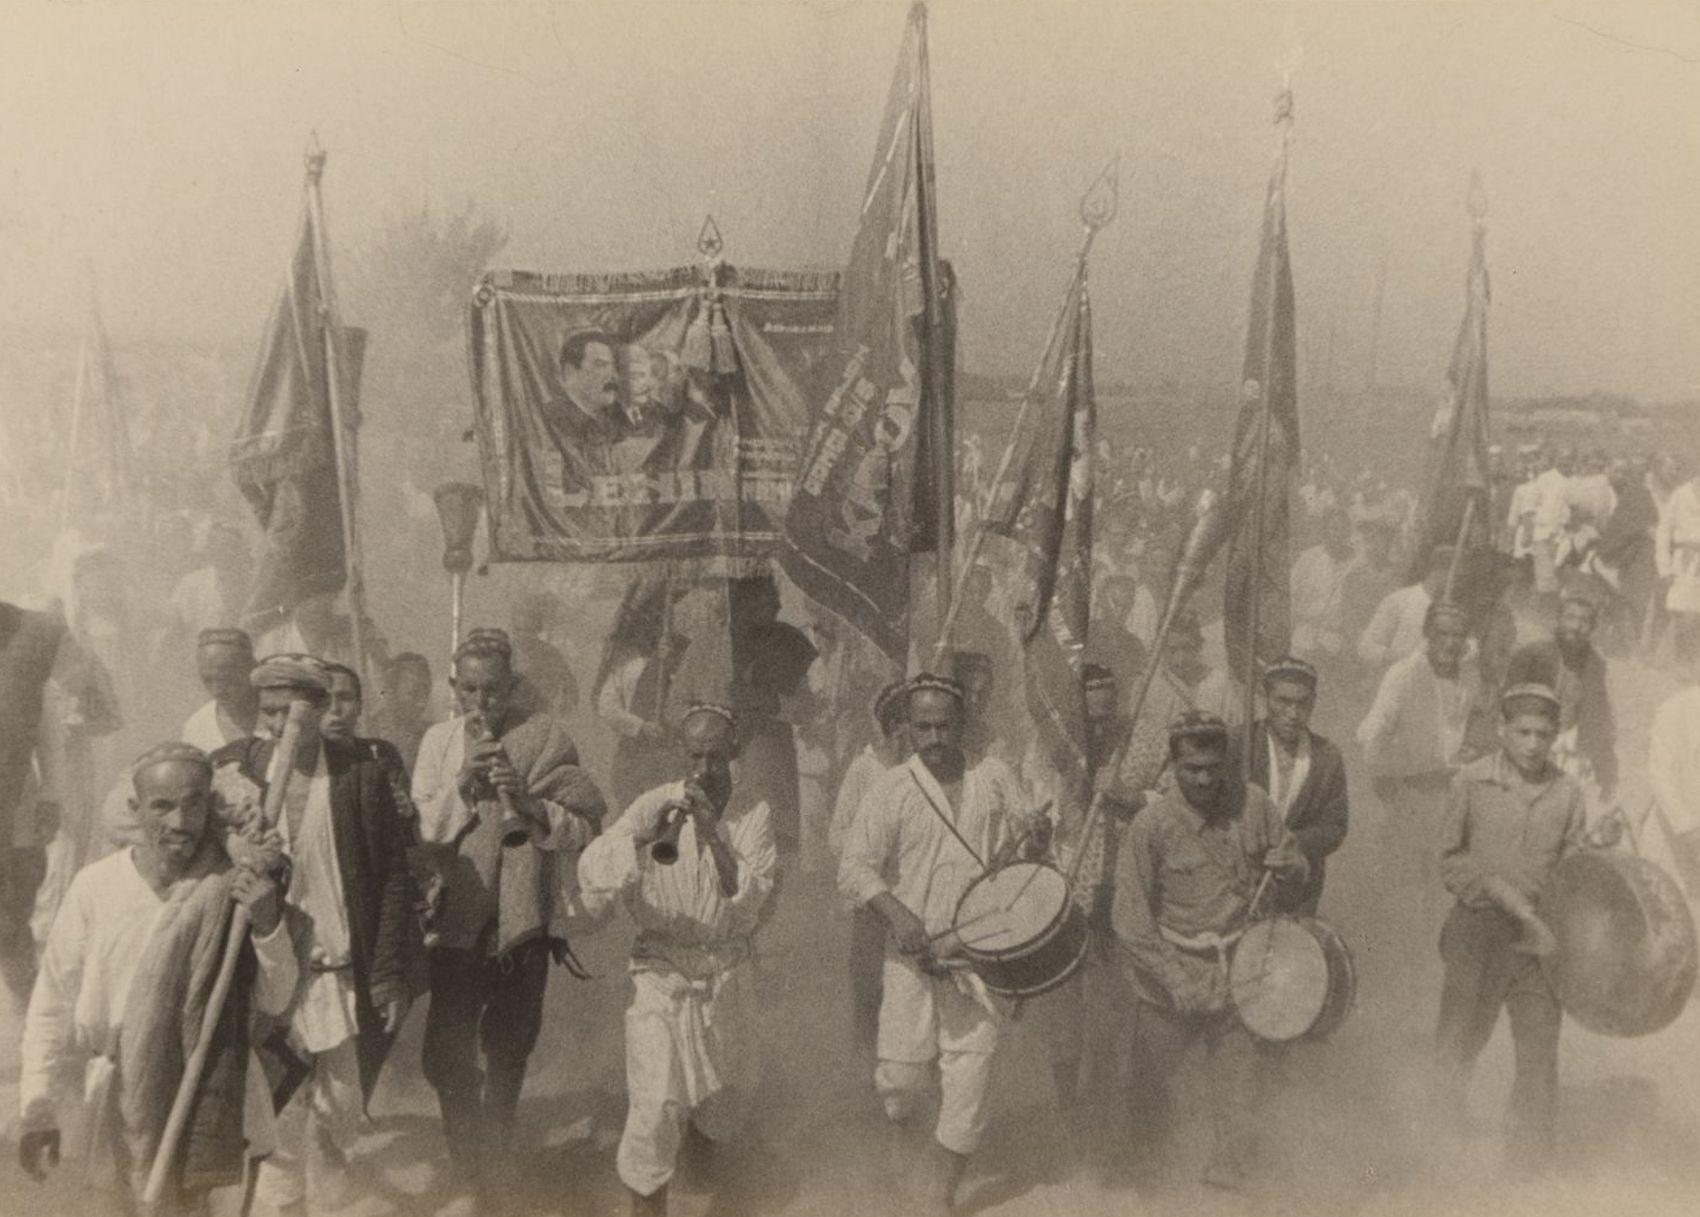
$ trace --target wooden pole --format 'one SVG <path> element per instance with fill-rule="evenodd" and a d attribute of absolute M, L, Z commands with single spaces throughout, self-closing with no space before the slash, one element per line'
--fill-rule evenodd
<path fill-rule="evenodd" d="M 1442 603 L 1452 602 L 1457 577 L 1461 565 L 1461 561 L 1474 519 L 1479 493 L 1472 492 L 1466 503 L 1448 570 L 1441 598 Z"/>
<path fill-rule="evenodd" d="M 459 648 L 462 636 L 465 584 L 465 571 L 451 571 L 451 621 L 452 635 L 449 656 L 451 675 L 455 655 Z"/>
<path fill-rule="evenodd" d="M 357 439 L 348 428 L 341 397 L 342 390 L 337 328 L 340 324 L 332 295 L 328 247 L 326 243 L 321 181 L 326 155 L 314 136 L 306 154 L 308 204 L 311 218 L 315 266 L 319 287 L 319 314 L 341 511 L 347 593 L 357 668 L 366 682 L 371 684 L 364 628 L 365 610 L 355 497 L 356 489 L 351 446 Z"/>
<path fill-rule="evenodd" d="M 933 485 L 935 528 L 935 573 L 938 641 L 942 643 L 953 620 L 954 460 L 950 393 L 952 378 L 933 347 L 944 326 L 935 229 L 928 219 L 935 216 L 930 99 L 930 62 L 927 33 L 928 12 L 924 3 L 916 3 L 913 11 L 918 27 L 918 97 L 915 118 L 919 201 L 917 230 L 919 265 L 927 339 L 920 344 L 921 372 L 930 409 L 929 414 L 930 443 L 934 460 Z M 935 645 L 935 656 L 943 654 L 943 647 Z"/>
<path fill-rule="evenodd" d="M 1271 393 L 1276 321 L 1275 309 L 1276 279 L 1271 275 L 1260 389 L 1261 400 L 1258 441 L 1258 462 L 1254 492 L 1254 543 L 1245 678 L 1243 694 L 1242 767 L 1249 768 L 1254 727 L 1259 663 L 1258 648 L 1261 625 L 1266 521 L 1265 501 L 1268 493 L 1268 463 L 1271 423 Z M 1285 201 L 1284 194 L 1291 120 L 1289 105 L 1278 110 L 1277 123 L 1280 131 L 1277 157 L 1276 184 L 1281 193 L 1281 203 L 1284 213 Z M 1282 96 L 1284 104 L 1289 95 L 1285 86 Z"/>
<path fill-rule="evenodd" d="M 197 1039 L 187 1061 L 143 1190 L 142 1203 L 146 1209 L 159 1205 L 215 1035 L 249 928 L 248 910 L 239 904 L 233 911 L 217 976 L 205 1007 Z M 303 700 L 293 703 L 274 755 L 274 777 L 266 791 L 262 812 L 262 828 L 271 826 L 283 812 L 284 802 L 310 708 Z"/>

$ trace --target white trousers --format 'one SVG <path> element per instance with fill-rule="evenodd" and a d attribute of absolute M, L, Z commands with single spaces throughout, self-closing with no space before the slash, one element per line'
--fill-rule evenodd
<path fill-rule="evenodd" d="M 312 1055 L 312 1071 L 275 1120 L 276 1150 L 261 1163 L 256 1181 L 256 1198 L 280 1208 L 306 1200 L 312 1206 L 315 1171 L 325 1165 L 340 1166 L 345 1149 L 356 1134 L 362 1111 L 362 1105 L 355 1040 L 349 1039 L 331 1050 Z"/>
<path fill-rule="evenodd" d="M 994 1052 L 999 1038 L 1002 1019 L 978 981 L 961 975 L 943 979 L 929 976 L 907 959 L 887 957 L 884 967 L 875 1085 L 890 1120 L 906 1121 L 922 1107 L 936 1085 L 940 1098 L 934 1138 L 946 1149 L 961 1156 L 974 1153 L 987 1129 L 986 1096 Z"/>

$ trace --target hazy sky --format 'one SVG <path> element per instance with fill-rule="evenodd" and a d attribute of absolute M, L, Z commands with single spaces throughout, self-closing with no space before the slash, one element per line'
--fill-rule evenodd
<path fill-rule="evenodd" d="M 1024 375 L 1036 360 L 1078 240 L 1077 197 L 1112 152 L 1123 153 L 1122 213 L 1092 256 L 1100 376 L 1234 382 L 1283 49 L 1298 46 L 1290 213 L 1302 356 L 1320 357 L 1332 327 L 1341 381 L 1362 377 L 1377 266 L 1387 260 L 1381 379 L 1428 385 L 1442 373 L 1460 310 L 1469 231 L 1463 203 L 1470 168 L 1481 169 L 1491 201 L 1493 390 L 1512 394 L 1616 389 L 1660 399 L 1700 394 L 1700 7 L 1692 3 L 1137 5 L 1124 0 L 933 0 L 931 45 L 942 242 L 962 278 L 965 367 Z M 93 260 L 114 333 L 252 342 L 280 281 L 300 200 L 302 146 L 316 127 L 330 153 L 325 192 L 337 259 L 352 262 L 389 212 L 475 204 L 512 233 L 503 263 L 533 269 L 651 268 L 689 261 L 704 212 L 716 215 L 732 261 L 765 266 L 838 265 L 845 255 L 908 5 L 900 0 L 626 0 L 622 3 L 134 5 L 0 1 L 0 324 L 75 323 L 80 312 L 82 258 Z"/>

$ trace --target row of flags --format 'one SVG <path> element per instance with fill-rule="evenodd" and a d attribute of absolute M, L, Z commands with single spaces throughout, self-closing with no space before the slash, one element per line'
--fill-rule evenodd
<path fill-rule="evenodd" d="M 912 6 L 840 290 L 834 352 L 822 368 L 779 561 L 800 590 L 844 619 L 899 665 L 910 649 L 911 560 L 919 553 L 939 555 L 941 617 L 950 592 L 955 324 L 951 269 L 939 258 L 925 4 Z M 248 615 L 257 627 L 277 621 L 310 596 L 347 589 L 356 615 L 360 588 L 355 512 L 355 417 L 363 334 L 340 324 L 317 198 L 322 153 L 310 168 L 294 255 L 263 340 L 231 458 L 232 472 L 266 537 Z M 1066 787 L 1082 800 L 1090 782 L 1082 672 L 1091 615 L 1094 401 L 1091 312 L 1083 250 L 1023 406 L 981 527 L 1014 543 L 1025 566 L 1018 602 L 1028 704 Z M 1278 153 L 1266 190 L 1229 477 L 1188 548 L 1188 585 L 1219 553 L 1226 552 L 1224 624 L 1231 671 L 1251 689 L 1258 669 L 1289 648 L 1289 500 L 1299 456 L 1295 308 L 1286 216 L 1287 136 L 1292 120 L 1291 95 L 1277 100 Z M 1420 510 L 1424 544 L 1454 539 L 1487 484 L 1486 272 L 1482 220 L 1478 212 L 1464 316 L 1448 376 L 1449 397 L 1436 421 Z M 110 354 L 96 316 L 91 364 L 113 398 Z"/>

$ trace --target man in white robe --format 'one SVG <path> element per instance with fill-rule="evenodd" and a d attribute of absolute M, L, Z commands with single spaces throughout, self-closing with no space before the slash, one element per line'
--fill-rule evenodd
<path fill-rule="evenodd" d="M 212 766 L 203 752 L 177 743 L 150 750 L 134 766 L 130 801 L 134 844 L 85 867 L 71 882 L 46 944 L 25 1023 L 21 1049 L 19 1161 L 38 1182 L 59 1159 L 58 1091 L 80 1067 L 89 1121 L 87 1179 L 142 1188 L 180 1075 L 153 1075 L 152 1102 L 139 1102 L 138 1088 L 147 1087 L 151 1054 L 135 1050 L 165 1045 L 142 1030 L 144 1025 L 166 1028 L 176 1003 L 164 993 L 205 994 L 221 953 L 231 898 L 248 911 L 253 969 L 240 968 L 226 1010 L 239 1017 L 243 1004 L 267 1016 L 284 1011 L 297 983 L 297 962 L 274 882 L 245 869 L 234 869 L 209 833 Z M 262 1146 L 270 1125 L 269 1098 L 261 1071 L 248 1058 L 245 1019 L 226 1016 L 235 1040 L 215 1038 L 198 1103 L 217 1108 L 208 1086 L 219 1087 L 221 1052 L 245 1075 L 226 1084 L 231 1115 L 239 1115 L 251 1151 Z M 220 1168 L 241 1177 L 240 1154 L 216 1164 L 196 1141 L 202 1133 L 192 1120 L 166 1196 L 170 1208 L 201 1209 Z M 219 947 L 197 958 L 181 946 L 198 938 Z"/>
<path fill-rule="evenodd" d="M 249 680 L 255 665 L 253 642 L 246 633 L 237 629 L 208 629 L 201 632 L 197 643 L 196 662 L 198 676 L 210 698 L 184 722 L 180 735 L 183 741 L 210 753 L 234 741 L 254 734 L 258 715 L 258 693 Z"/>
<path fill-rule="evenodd" d="M 751 938 L 774 884 L 778 853 L 766 802 L 740 798 L 729 769 L 737 754 L 735 723 L 730 708 L 701 702 L 689 710 L 680 729 L 688 776 L 642 794 L 606 832 L 585 850 L 579 868 L 583 903 L 593 915 L 619 900 L 640 929 L 631 954 L 632 998 L 625 1017 L 629 1109 L 617 1156 L 618 1173 L 631 1194 L 633 1214 L 665 1214 L 668 1190 L 687 1123 L 714 1143 L 740 1127 L 759 1081 L 758 1025 Z M 653 846 L 671 834 L 678 854 L 671 864 L 654 857 Z"/>
<path fill-rule="evenodd" d="M 987 1128 L 986 1092 L 992 1061 L 1006 1018 L 977 976 L 945 964 L 961 951 L 953 931 L 954 911 L 965 889 L 991 865 L 1024 841 L 1042 847 L 1048 823 L 1032 811 L 1014 773 L 999 759 L 983 756 L 970 764 L 963 750 L 965 711 L 962 686 L 950 679 L 924 673 L 911 681 L 908 700 L 910 735 L 915 755 L 880 778 L 867 794 L 847 836 L 838 879 L 843 895 L 883 916 L 891 936 L 884 965 L 875 1084 L 890 1119 L 902 1123 L 915 1114 L 936 1081 L 942 1096 L 934 1135 L 943 1152 L 931 1201 L 937 1211 L 946 1211 Z"/>

